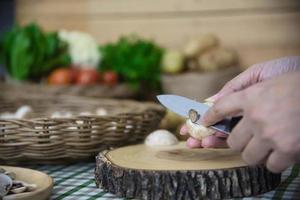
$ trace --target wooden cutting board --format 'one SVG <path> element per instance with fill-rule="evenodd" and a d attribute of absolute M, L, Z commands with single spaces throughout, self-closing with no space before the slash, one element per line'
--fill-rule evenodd
<path fill-rule="evenodd" d="M 96 162 L 95 178 L 97 186 L 121 197 L 144 199 L 218 199 L 252 196 L 272 190 L 280 183 L 280 174 L 274 174 L 270 172 L 263 166 L 248 166 L 242 159 L 239 153 L 231 151 L 230 149 L 188 149 L 183 141 L 177 145 L 161 147 L 149 147 L 143 144 L 124 147 L 108 151 L 101 152 L 96 158 Z"/>

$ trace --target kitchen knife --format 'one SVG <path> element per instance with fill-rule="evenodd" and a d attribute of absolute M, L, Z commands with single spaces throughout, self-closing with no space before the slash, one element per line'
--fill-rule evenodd
<path fill-rule="evenodd" d="M 158 95 L 157 98 L 161 104 L 165 106 L 168 109 L 186 118 L 190 118 L 194 123 L 200 124 L 200 119 L 210 107 L 209 106 L 182 96 L 167 94 L 169 95 Z M 236 117 L 232 118 L 227 118 L 209 127 L 211 128 L 224 133 L 229 134 L 236 124 L 240 121 L 242 117 Z M 191 115 L 193 118 L 195 119 L 191 119 Z"/>

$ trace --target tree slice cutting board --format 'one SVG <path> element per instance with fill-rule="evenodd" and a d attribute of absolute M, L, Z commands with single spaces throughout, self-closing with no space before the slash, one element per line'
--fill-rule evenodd
<path fill-rule="evenodd" d="M 239 153 L 234 152 L 229 149 L 188 149 L 183 141 L 177 145 L 161 147 L 150 147 L 143 144 L 123 147 L 116 149 L 99 153 L 96 159 L 96 163 L 95 178 L 97 186 L 120 197 L 144 199 L 172 199 L 176 200 L 183 199 L 222 199 L 252 196 L 272 190 L 280 183 L 280 174 L 275 174 L 270 172 L 263 166 L 248 166 L 243 161 Z"/>

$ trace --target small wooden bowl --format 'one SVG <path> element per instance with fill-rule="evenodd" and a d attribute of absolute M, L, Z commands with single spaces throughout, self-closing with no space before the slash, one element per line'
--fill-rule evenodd
<path fill-rule="evenodd" d="M 54 185 L 53 179 L 48 175 L 42 172 L 35 170 L 24 168 L 16 167 L 4 166 L 0 166 L 2 168 L 3 168 L 8 171 L 13 172 L 16 174 L 16 180 L 20 180 L 30 184 L 35 184 L 37 185 L 37 189 L 31 192 L 27 192 L 18 194 L 14 194 L 8 195 L 3 198 L 3 200 L 35 200 L 33 199 L 41 200 L 45 200 L 49 198 L 51 194 L 53 187 L 53 183 Z"/>

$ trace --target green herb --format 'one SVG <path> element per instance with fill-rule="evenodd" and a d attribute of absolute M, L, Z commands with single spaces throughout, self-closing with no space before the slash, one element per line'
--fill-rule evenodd
<path fill-rule="evenodd" d="M 47 74 L 51 71 L 56 67 L 61 66 L 65 66 L 69 64 L 70 60 L 69 56 L 67 52 L 67 45 L 59 40 L 57 33 L 44 33 L 37 25 L 32 23 L 24 27 L 14 26 L 11 31 L 7 32 L 0 40 L 0 63 L 6 66 L 8 72 L 12 78 L 20 80 L 35 79 Z"/>
<path fill-rule="evenodd" d="M 134 36 L 129 37 L 122 37 L 115 43 L 111 43 L 107 44 L 100 48 L 102 56 L 102 62 L 100 63 L 99 70 L 101 71 L 112 70 L 118 73 L 124 81 L 131 85 L 135 89 L 140 89 L 141 85 L 145 86 L 152 89 L 158 89 L 160 86 L 160 63 L 163 51 L 163 50 L 151 41 L 144 40 Z"/>

